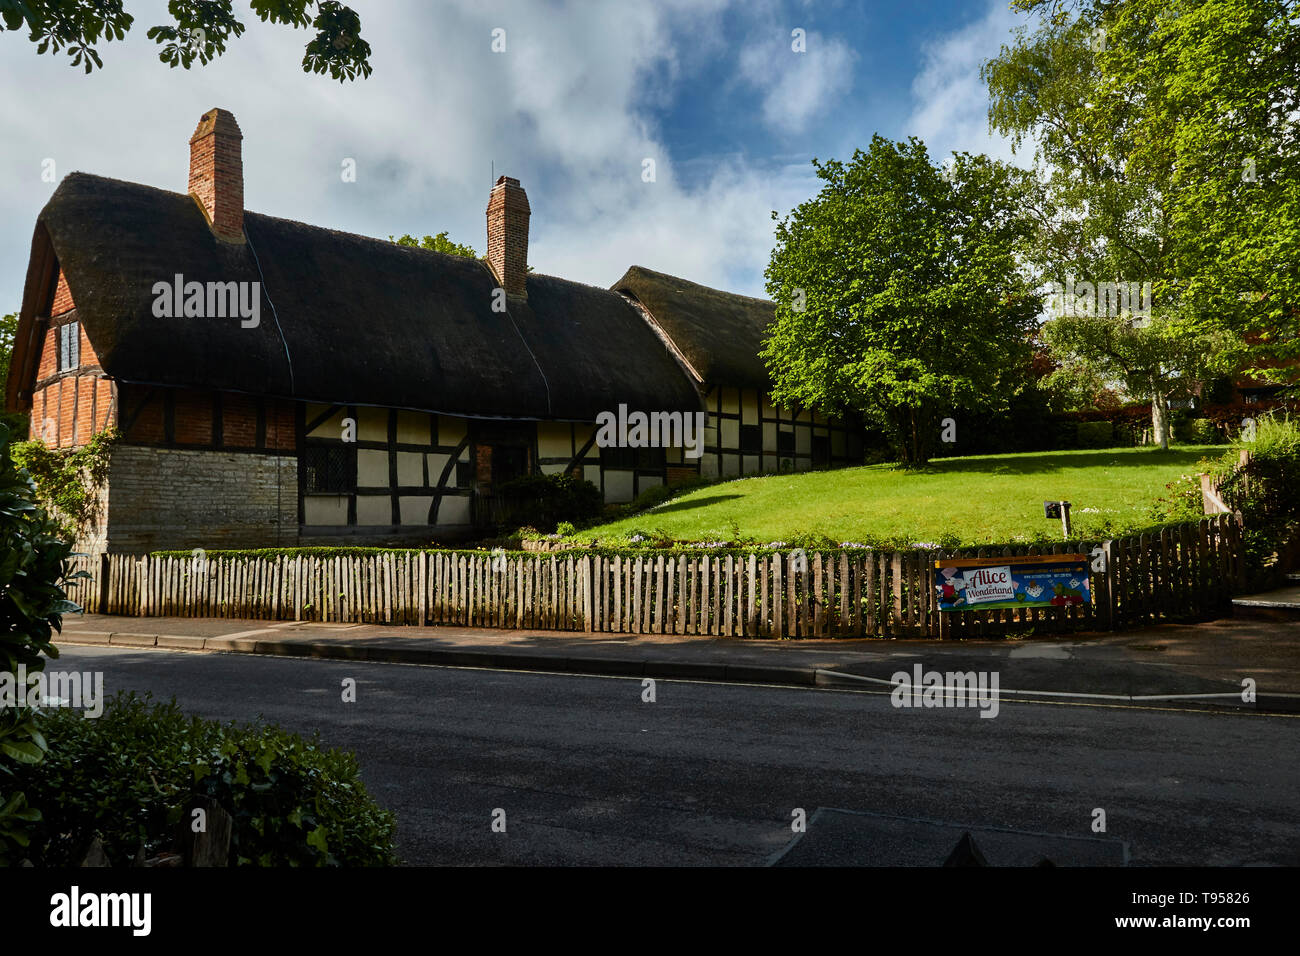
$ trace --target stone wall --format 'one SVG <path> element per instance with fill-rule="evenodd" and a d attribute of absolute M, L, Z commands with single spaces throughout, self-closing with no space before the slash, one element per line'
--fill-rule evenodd
<path fill-rule="evenodd" d="M 251 453 L 185 450 L 119 444 L 113 449 L 108 478 L 107 524 L 104 545 L 113 552 L 270 547 L 290 547 L 298 545 L 298 486 L 296 457 Z"/>

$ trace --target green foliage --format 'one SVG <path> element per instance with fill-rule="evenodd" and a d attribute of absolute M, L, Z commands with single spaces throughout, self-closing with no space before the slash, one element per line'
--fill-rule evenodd
<path fill-rule="evenodd" d="M 1243 519 L 1243 543 L 1248 574 L 1255 584 L 1267 584 L 1281 557 L 1292 548 L 1292 559 L 1300 558 L 1300 422 L 1285 416 L 1271 415 L 1258 419 L 1253 441 L 1236 443 L 1210 470 L 1219 478 L 1221 496 L 1229 506 L 1241 512 Z M 1250 460 L 1243 468 L 1240 464 L 1240 452 L 1244 447 L 1250 450 Z"/>
<path fill-rule="evenodd" d="M 1198 520 L 1204 516 L 1204 503 L 1201 489 L 1200 474 L 1209 472 L 1213 462 L 1203 459 L 1191 473 L 1182 475 L 1166 484 L 1166 492 L 1154 500 L 1148 512 L 1149 521 L 1162 522 Z"/>
<path fill-rule="evenodd" d="M 107 477 L 112 448 L 118 437 L 116 430 L 110 429 L 93 436 L 83 447 L 71 450 L 50 448 L 38 439 L 15 444 L 12 451 L 15 462 L 34 478 L 40 502 L 61 520 L 63 533 L 72 538 L 92 525 L 98 516 L 99 492 Z"/>
<path fill-rule="evenodd" d="M 836 414 L 850 412 L 885 429 L 907 462 L 925 462 L 938 442 L 940 420 L 960 409 L 989 408 L 1006 400 L 1003 379 L 1028 363 L 1028 338 L 1040 304 L 1018 256 L 1031 231 L 1026 213 L 1035 186 L 1029 174 L 981 156 L 955 153 L 947 173 L 931 163 L 924 144 L 915 138 L 897 144 L 875 135 L 867 152 L 856 150 L 851 162 L 813 162 L 824 187 L 776 225 L 776 245 L 766 272 L 768 293 L 776 303 L 776 318 L 762 353 L 774 378 L 773 398 L 778 404 L 814 407 Z"/>
<path fill-rule="evenodd" d="M 1218 444 L 1222 442 L 1222 436 L 1214 421 L 1207 418 L 1193 417 L 1176 424 L 1175 429 L 1176 434 L 1180 441 L 1192 444 L 1203 445 Z"/>
<path fill-rule="evenodd" d="M 1200 313 L 1237 331 L 1254 376 L 1279 382 L 1296 381 L 1300 331 L 1294 318 L 1300 285 L 1297 270 L 1278 266 L 1300 260 L 1300 153 L 1294 147 L 1294 113 L 1300 73 L 1300 23 L 1289 0 L 1133 0 L 1117 5 L 1094 0 L 1083 6 L 1082 16 L 1104 22 L 1110 38 L 1099 68 L 1112 97 L 1130 112 L 1133 141 L 1124 158 L 1131 174 L 1160 181 L 1186 295 Z"/>
<path fill-rule="evenodd" d="M 302 556 L 307 557 L 323 558 L 393 554 L 401 555 L 405 554 L 418 553 L 421 549 L 409 548 L 357 547 L 350 546 L 346 547 L 315 546 L 308 547 L 245 549 L 206 550 L 205 555 L 208 559 L 219 558 L 274 558 L 279 556 L 292 557 Z M 194 552 L 190 550 L 162 550 L 151 552 L 151 556 L 192 558 Z"/>
<path fill-rule="evenodd" d="M 1109 447 L 1113 444 L 1114 436 L 1113 424 L 1109 421 L 1079 421 L 1076 427 L 1078 448 L 1104 448 Z"/>
<path fill-rule="evenodd" d="M 352 754 L 322 747 L 317 737 L 308 740 L 274 726 L 225 724 L 184 715 L 173 701 L 163 705 L 127 692 L 109 700 L 101 717 L 87 720 L 74 710 L 54 710 L 43 717 L 52 749 L 44 762 L 20 769 L 18 777 L 31 802 L 44 813 L 27 852 L 34 863 L 46 866 L 76 865 L 91 840 L 98 834 L 113 865 L 127 865 L 142 846 L 149 856 L 176 845 L 177 827 L 189 825 L 182 812 L 194 800 L 212 798 L 233 816 L 231 864 L 270 866 L 350 866 L 394 864 L 394 817 L 370 799 Z"/>
<path fill-rule="evenodd" d="M 1221 334 L 1195 332 L 1165 315 L 1156 315 L 1144 324 L 1134 324 L 1129 316 L 1063 315 L 1046 324 L 1042 334 L 1062 364 L 1051 379 L 1080 378 L 1086 381 L 1119 381 L 1131 395 L 1152 399 L 1157 442 L 1167 448 L 1169 437 L 1165 416 L 1158 411 L 1171 399 L 1188 397 L 1195 381 L 1221 372 L 1231 364 L 1231 354 Z"/>
<path fill-rule="evenodd" d="M 11 313 L 0 317 L 0 388 L 7 382 L 19 317 L 17 313 Z"/>
<path fill-rule="evenodd" d="M 1294 317 L 1300 293 L 1300 273 L 1280 265 L 1300 258 L 1300 154 L 1294 147 L 1295 90 L 1300 79 L 1300 23 L 1286 0 L 1016 0 L 1015 6 L 1038 13 L 1033 30 L 1025 29 L 983 70 L 990 89 L 990 125 L 1016 142 L 1033 137 L 1048 190 L 1036 258 L 1059 280 L 1069 273 L 1096 280 L 1151 280 L 1153 305 L 1173 326 L 1172 336 L 1157 336 L 1136 371 L 1146 382 L 1131 387 L 1149 396 L 1162 380 L 1186 382 L 1188 374 L 1222 381 L 1223 366 L 1247 366 L 1256 377 L 1282 382 L 1296 380 L 1300 333 Z M 1216 343 L 1209 363 L 1198 362 L 1196 339 Z M 1173 355 L 1153 362 L 1150 352 L 1171 348 Z"/>
<path fill-rule="evenodd" d="M 598 488 L 590 482 L 570 475 L 552 475 L 530 474 L 503 483 L 495 491 L 494 496 L 506 510 L 499 523 L 507 526 L 526 522 L 535 528 L 553 530 L 560 521 L 583 523 L 599 515 L 603 507 L 603 498 Z"/>
<path fill-rule="evenodd" d="M 83 66 L 87 74 L 103 64 L 95 45 L 100 41 L 124 40 L 135 19 L 124 11 L 124 0 L 0 0 L 0 32 L 26 29 L 39 54 L 56 53 L 65 48 L 73 66 Z M 316 29 L 316 35 L 307 45 L 302 64 L 304 72 L 327 73 L 341 81 L 371 74 L 369 45 L 360 36 L 359 15 L 336 0 L 251 0 L 251 8 L 261 21 Z M 173 1 L 166 6 L 174 22 L 150 27 L 145 35 L 160 45 L 159 59 L 170 66 L 189 69 L 196 59 L 203 65 L 225 52 L 228 39 L 242 35 L 246 27 L 233 13 L 229 0 L 186 2 Z"/>
<path fill-rule="evenodd" d="M 4 387 L 8 377 L 19 317 L 16 312 L 0 317 L 0 390 Z M 7 412 L 0 411 L 0 424 L 7 427 L 11 435 L 25 434 L 28 429 L 29 418 L 25 413 Z"/>
<path fill-rule="evenodd" d="M 57 525 L 36 505 L 35 487 L 30 477 L 16 466 L 11 455 L 8 430 L 0 425 L 0 672 L 14 673 L 21 664 L 30 672 L 42 671 L 46 657 L 57 658 L 58 652 L 51 640 L 61 628 L 63 614 L 81 609 L 68 600 L 62 583 L 85 574 L 70 571 L 71 545 L 59 537 Z M 22 766 L 40 761 L 48 748 L 32 711 L 24 706 L 0 709 L 0 866 L 20 859 L 28 844 L 27 832 L 36 818 L 20 786 L 11 779 Z"/>
<path fill-rule="evenodd" d="M 418 240 L 409 234 L 405 234 L 397 239 L 389 235 L 389 239 L 399 245 L 421 248 L 447 254 L 473 259 L 479 259 L 478 255 L 472 247 L 457 243 L 449 239 L 448 231 L 444 231 L 434 236 L 427 235 Z"/>
<path fill-rule="evenodd" d="M 1188 238 L 1168 214 L 1168 185 L 1173 174 L 1174 157 L 1164 154 L 1161 162 L 1138 164 L 1132 160 L 1145 149 L 1141 92 L 1115 73 L 1125 44 L 1146 42 L 1146 36 L 1118 35 L 1109 4 L 1077 3 L 1077 16 L 1058 4 L 1046 10 L 1034 29 L 1020 28 L 1013 43 L 982 68 L 990 93 L 990 125 L 1018 144 L 1028 136 L 1035 140 L 1040 177 L 1046 182 L 1033 256 L 1049 279 L 1064 285 L 1077 276 L 1090 283 L 1151 283 L 1146 322 L 1133 323 L 1135 309 L 1093 309 L 1090 300 L 1060 302 L 1066 312 L 1047 324 L 1043 336 L 1062 365 L 1052 379 L 1085 382 L 1091 391 L 1103 382 L 1118 381 L 1134 399 L 1150 400 L 1156 442 L 1168 448 L 1167 400 L 1187 394 L 1194 380 L 1229 371 L 1240 359 L 1240 339 L 1225 334 L 1216 318 L 1188 290 L 1184 252 Z M 1029 0 L 1024 7 L 1042 6 Z"/>

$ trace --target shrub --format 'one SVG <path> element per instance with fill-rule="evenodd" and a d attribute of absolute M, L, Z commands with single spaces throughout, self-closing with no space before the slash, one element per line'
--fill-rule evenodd
<path fill-rule="evenodd" d="M 21 664 L 30 672 L 41 671 L 46 657 L 55 658 L 59 654 L 51 642 L 54 632 L 61 628 L 62 614 L 80 609 L 66 598 L 63 582 L 72 577 L 68 561 L 72 546 L 58 537 L 58 527 L 36 503 L 36 488 L 28 473 L 17 468 L 10 452 L 9 431 L 0 425 L 0 673 L 13 674 Z M 25 766 L 41 761 L 48 745 L 38 726 L 35 713 L 23 706 L 0 708 L 0 865 L 15 862 L 24 856 L 37 815 L 15 777 Z"/>
<path fill-rule="evenodd" d="M 148 698 L 125 692 L 110 700 L 99 718 L 87 719 L 74 709 L 57 710 L 41 716 L 52 749 L 44 762 L 22 768 L 18 776 L 31 804 L 43 811 L 28 853 L 35 865 L 75 866 L 93 838 L 99 836 L 113 865 L 127 865 L 141 848 L 149 856 L 176 845 L 177 827 L 189 824 L 183 817 L 186 806 L 199 799 L 213 799 L 233 817 L 230 864 L 309 866 L 388 865 L 395 862 L 393 847 L 394 817 L 373 802 L 361 781 L 355 759 L 350 753 L 322 748 L 315 736 L 310 741 L 274 726 L 225 724 L 184 715 L 175 703 L 155 704 Z"/>
<path fill-rule="evenodd" d="M 496 489 L 495 496 L 503 509 L 498 522 L 501 526 L 514 526 L 525 524 L 552 532 L 560 520 L 576 524 L 592 520 L 602 512 L 603 500 L 600 490 L 591 482 L 568 475 L 527 475 L 504 483 Z"/>
<path fill-rule="evenodd" d="M 1109 421 L 1079 421 L 1076 427 L 1077 445 L 1081 448 L 1102 448 L 1111 447 L 1114 442 L 1114 431 L 1113 424 Z"/>
<path fill-rule="evenodd" d="M 1267 585 L 1279 560 L 1289 548 L 1300 544 L 1300 422 L 1285 416 L 1273 414 L 1258 418 L 1253 442 L 1239 442 L 1213 466 L 1212 471 L 1219 479 L 1221 492 L 1226 503 L 1243 514 L 1243 542 L 1248 576 L 1254 585 Z M 1239 466 L 1242 448 L 1250 449 L 1250 462 L 1244 469 Z"/>
<path fill-rule="evenodd" d="M 1166 484 L 1166 493 L 1155 499 L 1148 510 L 1148 518 L 1154 522 L 1162 522 L 1196 520 L 1204 516 L 1204 504 L 1202 496 L 1199 474 L 1210 470 L 1213 466 L 1212 462 L 1204 459 L 1198 464 L 1197 473 L 1182 476 Z"/>
<path fill-rule="evenodd" d="M 1190 444 L 1204 445 L 1209 444 L 1218 444 L 1222 442 L 1222 435 L 1213 421 L 1207 418 L 1190 418 L 1183 423 L 1177 434 L 1178 440 Z"/>

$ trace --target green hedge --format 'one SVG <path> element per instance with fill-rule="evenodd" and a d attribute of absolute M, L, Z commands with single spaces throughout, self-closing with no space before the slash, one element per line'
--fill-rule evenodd
<path fill-rule="evenodd" d="M 1081 448 L 1107 448 L 1114 446 L 1114 427 L 1110 421 L 1079 421 L 1076 426 L 1077 445 Z"/>
<path fill-rule="evenodd" d="M 41 724 L 51 747 L 43 762 L 20 768 L 16 776 L 31 805 L 43 812 L 26 855 L 36 866 L 76 866 L 93 838 L 99 835 L 112 865 L 128 865 L 142 847 L 147 857 L 177 846 L 184 808 L 196 799 L 214 799 L 233 817 L 230 865 L 345 866 L 394 864 L 394 816 L 373 802 L 361 781 L 355 757 L 270 725 L 236 725 L 185 716 L 174 702 L 156 704 L 147 696 L 123 693 L 108 702 L 101 717 L 86 720 L 78 710 L 64 709 L 44 713 Z"/>
<path fill-rule="evenodd" d="M 1016 548 L 1031 545 L 1045 546 L 1062 543 L 1058 533 L 1048 527 L 1023 540 L 963 542 L 955 535 L 946 535 L 919 548 L 911 536 L 863 536 L 854 542 L 840 542 L 821 534 L 803 533 L 781 542 L 755 542 L 751 540 L 732 540 L 709 547 L 669 540 L 665 533 L 653 530 L 631 531 L 627 538 L 554 552 L 530 552 L 502 547 L 509 558 L 544 560 L 551 557 L 611 557 L 700 555 L 745 557 L 787 553 L 797 548 L 809 553 L 853 552 L 868 549 L 879 552 L 942 549 L 948 552 L 959 550 Z M 1153 507 L 1148 514 L 1119 518 L 1074 513 L 1075 542 L 1093 541 L 1144 533 L 1155 533 L 1205 516 Z M 323 557 L 390 553 L 401 554 L 436 554 L 487 557 L 496 550 L 482 547 L 473 549 L 434 548 L 428 549 L 304 548 L 206 552 L 209 557 L 221 556 L 243 558 L 308 555 Z M 151 555 L 191 558 L 190 551 L 159 551 Z M 642 541 L 627 540 L 638 535 Z"/>

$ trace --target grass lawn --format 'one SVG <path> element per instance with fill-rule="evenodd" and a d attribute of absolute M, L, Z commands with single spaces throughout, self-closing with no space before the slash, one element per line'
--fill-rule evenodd
<path fill-rule="evenodd" d="M 1009 542 L 1046 535 L 1060 537 L 1060 522 L 1043 518 L 1043 500 L 1070 500 L 1075 529 L 1082 535 L 1105 518 L 1148 525 L 1147 510 L 1153 500 L 1166 492 L 1166 484 L 1184 474 L 1195 474 L 1199 459 L 1222 455 L 1223 446 L 1176 446 L 1167 451 L 1146 448 L 1066 451 L 941 459 L 918 471 L 905 471 L 888 464 L 829 471 L 745 478 L 699 488 L 635 516 L 580 532 L 579 539 L 622 537 L 637 532 L 665 532 L 676 540 L 729 540 L 750 535 L 760 542 L 788 541 L 800 532 L 826 535 L 837 542 L 902 537 L 912 542 L 937 542 L 944 534 L 956 534 L 963 543 Z"/>

